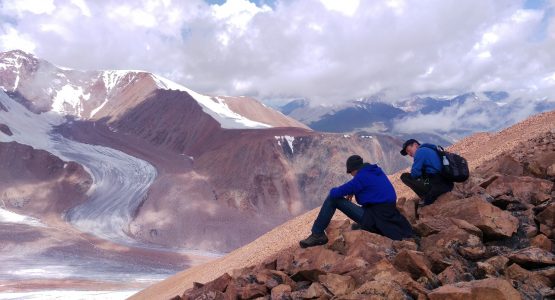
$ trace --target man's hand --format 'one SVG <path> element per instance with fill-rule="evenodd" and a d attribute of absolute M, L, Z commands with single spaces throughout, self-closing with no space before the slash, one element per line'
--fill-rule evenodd
<path fill-rule="evenodd" d="M 352 201 L 353 197 L 353 195 L 348 195 L 344 197 L 349 201 Z"/>

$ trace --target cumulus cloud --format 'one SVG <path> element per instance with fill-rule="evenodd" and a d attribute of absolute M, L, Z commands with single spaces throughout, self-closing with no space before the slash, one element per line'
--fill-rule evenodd
<path fill-rule="evenodd" d="M 555 83 L 555 59 L 552 53 L 555 46 L 554 4 L 551 0 L 529 10 L 522 1 L 471 0 L 467 1 L 443 0 L 412 1 L 404 0 L 370 1 L 286 0 L 257 4 L 244 0 L 229 0 L 222 4 L 210 4 L 202 0 L 179 1 L 114 1 L 59 0 L 55 1 L 9 0 L 1 2 L 0 50 L 23 49 L 59 65 L 82 69 L 142 69 L 160 74 L 200 92 L 211 94 L 248 95 L 262 99 L 304 97 L 320 103 L 331 103 L 381 93 L 393 101 L 414 93 L 456 93 L 470 91 L 500 90 L 529 92 L 538 97 L 553 94 Z"/>
<path fill-rule="evenodd" d="M 451 138 L 457 139 L 471 133 L 479 131 L 495 131 L 509 126 L 525 119 L 538 111 L 538 103 L 513 96 L 497 103 L 488 99 L 483 95 L 476 95 L 461 103 L 446 107 L 437 112 L 426 114 L 420 112 L 416 112 L 396 122 L 393 129 L 394 131 L 404 133 L 420 133 L 424 132 L 451 135 Z M 542 103 L 552 109 L 555 107 L 555 100 Z"/>

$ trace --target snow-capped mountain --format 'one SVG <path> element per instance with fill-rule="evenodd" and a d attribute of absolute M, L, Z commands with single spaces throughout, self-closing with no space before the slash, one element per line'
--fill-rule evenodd
<path fill-rule="evenodd" d="M 549 98 L 532 101 L 526 101 L 519 97 L 513 96 L 504 91 L 488 91 L 481 93 L 472 92 L 459 95 L 419 95 L 391 103 L 382 101 L 379 97 L 372 97 L 346 102 L 340 105 L 330 106 L 312 106 L 308 100 L 295 100 L 279 108 L 283 113 L 304 123 L 311 128 L 318 131 L 345 133 L 360 131 L 388 133 L 400 136 L 420 136 L 426 140 L 433 140 L 449 143 L 475 132 L 482 131 L 494 131 L 515 123 L 535 113 L 552 110 L 555 106 L 555 101 Z"/>
<path fill-rule="evenodd" d="M 125 110 L 138 104 L 156 90 L 174 90 L 186 92 L 201 106 L 203 111 L 217 121 L 222 128 L 237 129 L 281 127 L 296 127 L 307 128 L 302 124 L 286 117 L 260 104 L 256 108 L 257 112 L 242 107 L 252 107 L 257 100 L 251 99 L 245 99 L 241 101 L 240 97 L 213 97 L 199 94 L 183 86 L 157 75 L 142 71 L 120 70 L 94 71 L 80 71 L 59 67 L 19 50 L 0 53 L 0 88 L 17 99 L 25 99 L 23 104 L 35 112 L 55 111 L 61 114 L 74 116 L 81 119 L 100 119 L 107 116 L 113 117 Z M 237 112 L 243 110 L 250 114 L 250 118 Z M 253 120 L 262 117 L 267 123 Z"/>

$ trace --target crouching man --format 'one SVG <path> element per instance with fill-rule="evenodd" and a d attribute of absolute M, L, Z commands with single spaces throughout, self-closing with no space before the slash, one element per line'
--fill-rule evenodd
<path fill-rule="evenodd" d="M 422 200 L 424 205 L 431 205 L 439 196 L 452 190 L 454 186 L 453 182 L 448 181 L 441 175 L 442 163 L 439 154 L 433 149 L 437 146 L 429 144 L 421 144 L 414 139 L 409 139 L 404 143 L 400 152 L 404 156 L 408 155 L 414 159 L 410 173 L 403 173 L 400 178 L 402 182 L 414 191 Z"/>
<path fill-rule="evenodd" d="M 401 240 L 405 238 L 409 238 L 413 235 L 411 226 L 404 216 L 396 209 L 396 193 L 388 178 L 379 166 L 363 162 L 362 158 L 356 154 L 349 157 L 346 163 L 347 172 L 353 176 L 352 180 L 338 187 L 332 188 L 328 196 L 325 200 L 313 225 L 311 236 L 299 242 L 302 248 L 326 244 L 328 240 L 325 232 L 337 208 L 358 224 L 362 229 L 382 235 L 395 240 Z M 360 206 L 351 202 L 353 195 Z"/>

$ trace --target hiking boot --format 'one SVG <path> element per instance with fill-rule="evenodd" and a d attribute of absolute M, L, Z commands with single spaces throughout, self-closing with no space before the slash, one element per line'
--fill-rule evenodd
<path fill-rule="evenodd" d="M 300 244 L 301 248 L 306 248 L 321 245 L 325 245 L 328 241 L 328 239 L 325 233 L 320 234 L 312 233 L 309 237 L 301 241 L 300 240 Z"/>

